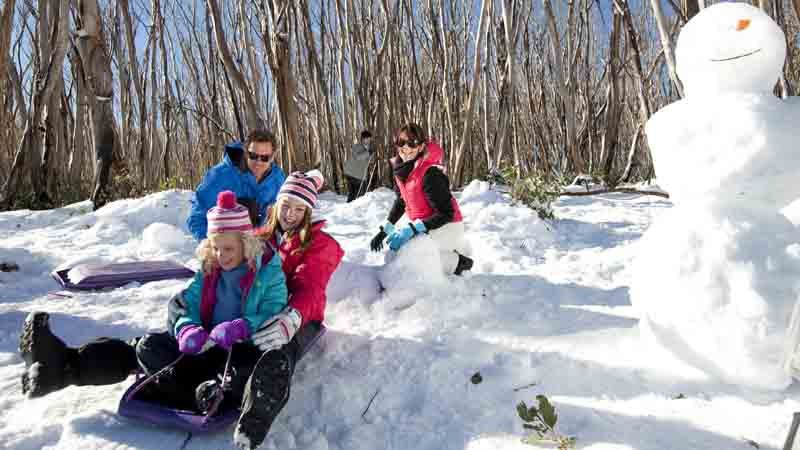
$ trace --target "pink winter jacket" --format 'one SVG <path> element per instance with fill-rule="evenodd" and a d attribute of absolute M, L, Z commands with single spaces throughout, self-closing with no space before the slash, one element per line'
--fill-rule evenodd
<path fill-rule="evenodd" d="M 323 321 L 326 303 L 326 289 L 332 275 L 338 266 L 343 256 L 344 252 L 338 242 L 322 230 L 326 222 L 322 220 L 312 224 L 312 233 L 311 244 L 305 251 L 293 253 L 300 245 L 299 237 L 295 235 L 284 241 L 278 246 L 274 235 L 269 239 L 272 245 L 277 246 L 286 280 L 289 296 L 288 304 L 300 312 L 304 324 L 310 321 Z"/>

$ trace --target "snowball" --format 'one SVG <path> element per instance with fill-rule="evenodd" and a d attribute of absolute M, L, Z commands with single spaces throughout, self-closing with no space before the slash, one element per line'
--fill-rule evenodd
<path fill-rule="evenodd" d="M 497 202 L 506 202 L 503 193 L 497 190 L 493 190 L 488 182 L 476 180 L 473 180 L 470 184 L 466 186 L 457 198 L 459 204 L 462 208 L 471 203 L 490 204 Z"/>
<path fill-rule="evenodd" d="M 430 236 L 423 235 L 412 239 L 397 252 L 388 251 L 386 264 L 379 273 L 380 284 L 386 291 L 386 295 L 394 308 L 399 309 L 410 306 L 420 297 L 445 292 L 448 281 L 442 269 L 442 265 L 438 247 Z"/>
<path fill-rule="evenodd" d="M 139 250 L 139 256 L 146 258 L 165 258 L 178 257 L 181 255 L 190 254 L 197 243 L 191 237 L 175 226 L 163 223 L 153 223 L 145 228 L 142 234 L 142 240 Z"/>

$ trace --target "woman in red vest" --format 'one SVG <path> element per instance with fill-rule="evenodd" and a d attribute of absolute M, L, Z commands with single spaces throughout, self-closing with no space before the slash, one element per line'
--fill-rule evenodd
<path fill-rule="evenodd" d="M 459 206 L 450 191 L 449 180 L 442 166 L 443 150 L 435 141 L 426 139 L 423 129 L 417 124 L 409 123 L 399 129 L 394 140 L 399 155 L 391 160 L 396 187 L 397 196 L 386 222 L 371 242 L 371 250 L 380 252 L 386 239 L 391 250 L 397 251 L 412 238 L 427 232 L 439 248 L 443 269 L 447 273 L 454 273 L 459 276 L 463 271 L 472 269 L 473 261 L 465 255 L 469 252 L 469 246 L 465 238 L 462 217 Z M 394 225 L 405 212 L 409 220 L 407 225 L 397 228 Z"/>

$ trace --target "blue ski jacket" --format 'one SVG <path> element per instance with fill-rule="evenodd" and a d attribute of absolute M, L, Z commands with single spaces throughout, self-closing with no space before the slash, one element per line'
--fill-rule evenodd
<path fill-rule="evenodd" d="M 282 269 L 280 256 L 270 247 L 266 246 L 265 253 L 257 258 L 254 266 L 242 278 L 240 282 L 242 289 L 242 316 L 248 323 L 250 335 L 254 334 L 266 321 L 284 309 L 287 304 L 288 293 L 285 276 Z M 220 276 L 220 269 L 218 268 L 207 274 L 199 270 L 181 293 L 186 305 L 186 314 L 176 321 L 173 332 L 176 337 L 183 327 L 189 325 L 201 325 L 210 333 L 214 308 L 217 302 L 216 289 Z"/>
<path fill-rule="evenodd" d="M 190 213 L 186 223 L 188 229 L 197 241 L 201 241 L 207 237 L 207 221 L 206 214 L 209 209 L 216 205 L 218 193 L 229 190 L 235 193 L 238 199 L 248 199 L 255 200 L 259 210 L 259 215 L 256 226 L 260 226 L 265 220 L 268 207 L 275 203 L 278 192 L 286 177 L 281 168 L 272 163 L 271 169 L 259 183 L 244 163 L 244 146 L 239 142 L 235 142 L 225 145 L 223 160 L 208 171 L 192 196 Z"/>

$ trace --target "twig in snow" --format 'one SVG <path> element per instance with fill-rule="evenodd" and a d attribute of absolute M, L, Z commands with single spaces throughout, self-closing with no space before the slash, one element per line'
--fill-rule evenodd
<path fill-rule="evenodd" d="M 371 405 L 378 394 L 380 390 L 379 388 L 373 395 L 368 404 L 366 408 L 361 415 L 363 419 L 365 415 L 368 411 Z"/>
<path fill-rule="evenodd" d="M 179 450 L 185 450 L 186 447 L 193 436 L 191 432 L 187 432 L 187 436 L 184 441 Z"/>
<path fill-rule="evenodd" d="M 533 387 L 537 386 L 537 382 L 532 382 L 532 383 L 522 386 L 515 388 L 513 388 L 513 391 L 516 392 Z"/>

